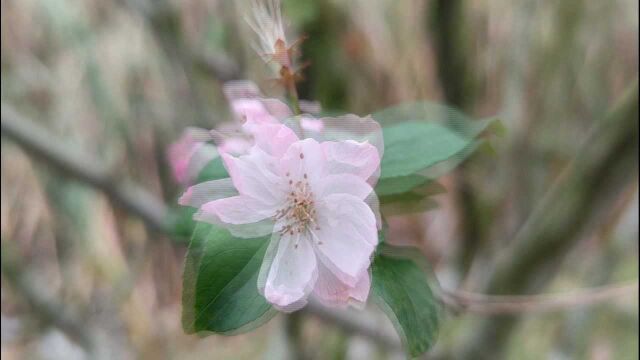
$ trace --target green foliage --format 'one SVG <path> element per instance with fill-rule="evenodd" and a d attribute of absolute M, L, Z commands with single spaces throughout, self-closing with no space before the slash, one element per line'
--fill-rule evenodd
<path fill-rule="evenodd" d="M 429 181 L 427 177 L 417 174 L 412 174 L 407 176 L 395 177 L 381 178 L 378 182 L 375 189 L 377 195 L 380 197 L 388 196 L 405 193 L 410 191 L 416 187 L 423 185 Z"/>
<path fill-rule="evenodd" d="M 183 282 L 183 328 L 188 333 L 212 332 L 223 334 L 233 334 L 248 331 L 268 321 L 276 313 L 257 290 L 257 280 L 260 267 L 269 241 L 268 237 L 252 239 L 241 239 L 233 237 L 228 231 L 205 223 L 198 223 L 193 235 L 187 254 Z"/>
<path fill-rule="evenodd" d="M 386 255 L 378 254 L 375 259 L 372 268 L 373 279 L 371 291 L 375 301 L 383 310 L 392 321 L 406 348 L 409 355 L 415 357 L 427 351 L 435 342 L 437 335 L 440 316 L 440 307 L 429 287 L 424 273 L 413 261 L 406 259 L 397 259 Z"/>
<path fill-rule="evenodd" d="M 381 178 L 400 177 L 412 175 L 424 169 L 450 158 L 463 151 L 472 142 L 440 124 L 413 121 L 390 126 L 383 129 L 383 136 L 385 144 L 385 150 L 381 165 Z"/>
<path fill-rule="evenodd" d="M 224 165 L 221 157 L 217 157 L 209 162 L 200 172 L 195 183 L 199 183 L 212 180 L 216 180 L 225 178 L 230 177 Z"/>
<path fill-rule="evenodd" d="M 375 190 L 380 200 L 383 216 L 399 215 L 425 211 L 437 205 L 429 197 L 439 192 L 432 191 L 433 180 L 449 172 L 476 150 L 481 142 L 478 138 L 483 132 L 493 131 L 495 119 L 473 120 L 461 112 L 448 106 L 427 102 L 415 102 L 387 108 L 372 115 L 383 127 L 385 150 L 381 165 L 381 176 Z"/>

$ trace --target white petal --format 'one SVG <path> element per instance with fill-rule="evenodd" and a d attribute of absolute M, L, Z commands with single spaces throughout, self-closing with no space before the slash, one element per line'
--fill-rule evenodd
<path fill-rule="evenodd" d="M 288 312 L 297 310 L 306 304 L 306 299 L 313 288 L 317 277 L 317 271 L 315 254 L 309 240 L 296 233 L 292 236 L 288 234 L 282 236 L 277 243 L 277 250 L 271 262 L 270 266 L 264 287 L 264 295 L 266 299 L 280 310 Z"/>
<path fill-rule="evenodd" d="M 350 141 L 330 142 L 324 142 L 322 145 L 328 164 L 328 171 L 333 174 L 347 173 L 361 177 L 365 181 L 373 176 L 377 179 L 377 174 L 379 173 L 380 159 L 377 149 L 372 145 L 366 142 L 361 143 L 348 140 Z"/>
<path fill-rule="evenodd" d="M 351 287 L 355 286 L 363 274 L 369 267 L 372 255 L 378 240 L 377 235 L 376 219 L 372 211 L 364 201 L 354 196 L 345 194 L 334 194 L 328 196 L 318 203 L 318 227 L 312 230 L 315 235 L 314 244 L 319 258 L 340 280 Z"/>
<path fill-rule="evenodd" d="M 248 121 L 242 126 L 249 134 L 253 135 L 255 144 L 269 155 L 280 158 L 292 144 L 299 140 L 296 134 L 287 126 L 280 124 L 260 124 L 253 121 Z"/>
<path fill-rule="evenodd" d="M 347 114 L 342 116 L 321 118 L 324 126 L 323 136 L 325 141 L 337 141 L 354 140 L 358 142 L 367 142 L 373 145 L 377 150 L 380 158 L 382 158 L 384 151 L 383 136 L 381 126 L 371 116 L 361 117 L 351 114 Z"/>
<path fill-rule="evenodd" d="M 233 196 L 238 195 L 238 193 L 233 184 L 230 178 L 225 178 L 223 179 L 208 181 L 189 187 L 178 201 L 180 205 L 198 208 L 207 202 Z"/>
<path fill-rule="evenodd" d="M 276 206 L 282 203 L 286 196 L 285 180 L 276 174 L 277 168 L 276 166 L 277 162 L 275 158 L 270 156 L 260 149 L 254 146 L 246 156 L 234 157 L 228 154 L 222 154 L 223 161 L 228 172 L 235 187 L 241 195 L 245 195 L 253 198 L 271 206 Z"/>
<path fill-rule="evenodd" d="M 319 300 L 326 305 L 342 307 L 351 304 L 356 306 L 360 306 L 366 303 L 370 289 L 370 274 L 365 271 L 355 286 L 351 287 L 340 281 L 329 269 L 320 262 L 318 264 L 318 277 L 313 292 L 314 296 Z"/>
<path fill-rule="evenodd" d="M 372 187 L 360 177 L 350 174 L 336 174 L 332 175 L 329 175 L 321 179 L 318 183 L 319 190 L 318 191 L 318 198 L 323 198 L 332 194 L 349 194 L 361 199 L 367 198 L 373 191 Z"/>
<path fill-rule="evenodd" d="M 276 209 L 265 204 L 249 196 L 240 195 L 216 200 L 205 203 L 194 216 L 194 219 L 215 224 L 219 224 L 221 222 L 225 224 L 248 224 L 255 223 L 273 216 Z"/>
<path fill-rule="evenodd" d="M 319 189 L 319 183 L 325 175 L 325 167 L 326 161 L 320 144 L 315 139 L 305 139 L 296 142 L 291 145 L 280 161 L 280 174 L 284 173 L 290 180 L 297 181 L 305 179 L 305 174 L 313 189 Z"/>

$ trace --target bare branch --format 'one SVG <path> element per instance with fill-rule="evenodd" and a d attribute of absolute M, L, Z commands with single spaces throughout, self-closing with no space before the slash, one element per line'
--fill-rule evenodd
<path fill-rule="evenodd" d="M 73 152 L 65 146 L 64 142 L 51 137 L 46 130 L 16 112 L 10 105 L 2 103 L 1 118 L 1 127 L 2 135 L 9 137 L 29 152 L 55 167 L 65 175 L 76 179 L 102 191 L 117 205 L 141 218 L 151 229 L 169 234 L 170 228 L 166 221 L 168 213 L 165 205 L 152 195 L 140 188 L 120 181 L 111 175 L 99 161 L 89 156 L 83 156 L 84 152 Z"/>
<path fill-rule="evenodd" d="M 437 291 L 438 297 L 450 308 L 457 311 L 485 315 L 510 314 L 527 313 L 527 314 L 571 310 L 581 307 L 594 305 L 618 299 L 629 299 L 638 293 L 639 285 L 637 280 L 630 282 L 577 290 L 568 293 L 533 295 L 507 295 L 503 296 L 495 295 L 489 295 L 458 290 L 454 291 L 441 290 Z"/>

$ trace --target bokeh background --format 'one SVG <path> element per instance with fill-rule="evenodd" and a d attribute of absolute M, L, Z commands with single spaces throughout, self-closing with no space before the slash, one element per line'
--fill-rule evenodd
<path fill-rule="evenodd" d="M 499 116 L 503 133 L 439 182 L 449 191 L 436 198 L 440 208 L 418 215 L 390 219 L 392 238 L 418 248 L 428 259 L 441 288 L 505 294 L 554 293 L 638 280 L 638 0 L 565 0 L 561 1 L 499 0 L 285 0 L 283 6 L 291 37 L 308 35 L 301 48 L 303 61 L 311 61 L 299 90 L 302 98 L 319 101 L 325 109 L 367 114 L 404 101 L 429 100 L 455 106 L 475 118 Z M 230 117 L 220 86 L 230 79 L 254 79 L 268 95 L 282 96 L 268 69 L 251 48 L 254 37 L 243 19 L 249 2 L 214 0 L 1 0 L 2 118 L 10 107 L 13 120 L 38 125 L 46 141 L 91 159 L 115 183 L 136 184 L 171 205 L 180 192 L 167 167 L 165 150 L 186 126 L 212 127 Z M 77 359 L 96 357 L 119 359 L 279 359 L 288 357 L 282 315 L 249 334 L 232 337 L 184 335 L 180 325 L 182 265 L 187 243 L 150 229 L 137 217 L 88 183 L 73 179 L 6 135 L 4 124 L 1 149 L 2 325 L 2 359 Z M 438 344 L 426 358 L 575 359 L 636 359 L 638 355 L 638 298 L 635 294 L 588 307 L 578 306 L 550 312 L 524 311 L 514 315 L 491 316 L 461 309 L 446 312 Z M 304 318 L 301 339 L 308 357 L 323 359 L 402 359 L 402 354 L 310 316 Z M 373 308 L 358 315 L 376 326 L 394 332 L 383 314 Z M 87 342 L 97 349 L 89 356 Z"/>

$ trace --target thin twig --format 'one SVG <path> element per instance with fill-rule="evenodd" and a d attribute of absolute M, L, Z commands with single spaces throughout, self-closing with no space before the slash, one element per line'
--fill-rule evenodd
<path fill-rule="evenodd" d="M 153 195 L 136 186 L 119 181 L 107 171 L 101 162 L 88 156 L 83 156 L 81 152 L 74 152 L 67 148 L 64 142 L 51 137 L 45 130 L 30 120 L 19 114 L 9 105 L 3 102 L 1 106 L 1 134 L 10 138 L 37 157 L 52 165 L 65 174 L 100 190 L 106 194 L 110 200 L 127 211 L 141 218 L 151 229 L 165 233 L 170 233 L 170 224 L 167 223 L 168 213 L 166 206 Z"/>
<path fill-rule="evenodd" d="M 437 292 L 439 298 L 450 308 L 462 312 L 486 315 L 551 312 L 556 311 L 571 310 L 581 307 L 594 305 L 618 299 L 626 299 L 631 298 L 638 293 L 639 284 L 637 280 L 630 282 L 577 290 L 568 293 L 554 294 L 522 295 L 518 296 L 508 295 L 503 296 L 482 294 L 459 290 L 455 291 L 439 290 Z"/>

